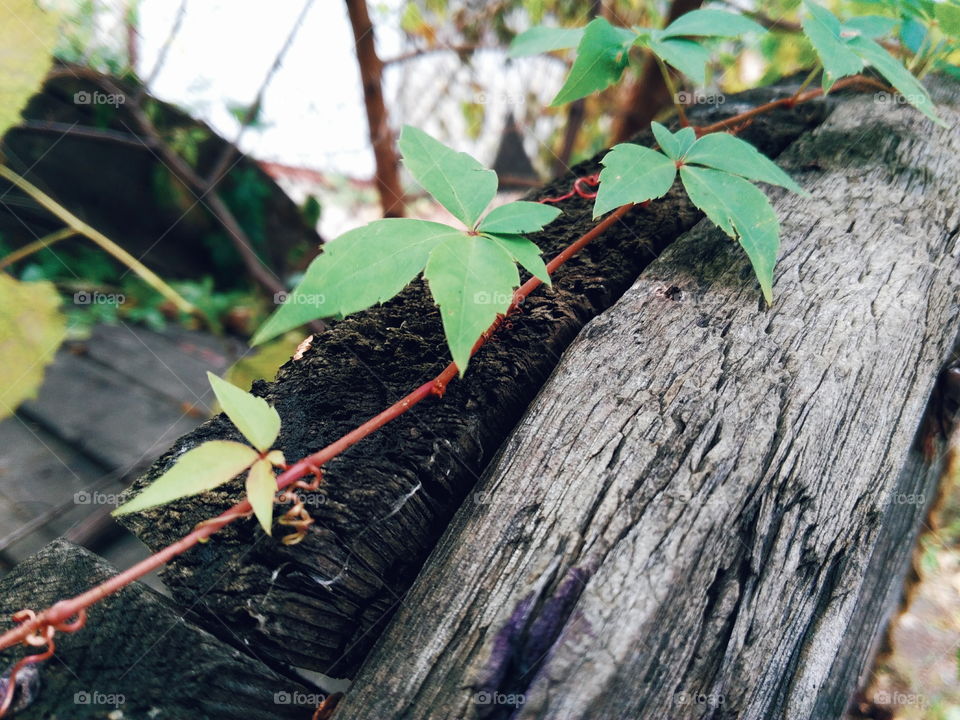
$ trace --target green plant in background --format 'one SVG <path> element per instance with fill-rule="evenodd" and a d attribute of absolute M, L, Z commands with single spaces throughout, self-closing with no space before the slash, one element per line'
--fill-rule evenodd
<path fill-rule="evenodd" d="M 174 500 L 195 495 L 223 485 L 242 473 L 247 472 L 245 485 L 247 498 L 265 533 L 272 534 L 274 496 L 278 489 L 273 468 L 286 466 L 283 453 L 271 448 L 279 433 L 281 422 L 279 415 L 265 400 L 252 395 L 208 372 L 208 378 L 223 411 L 250 444 L 224 440 L 207 441 L 184 453 L 171 468 L 135 497 L 113 511 L 112 515 L 122 515 L 169 503 Z"/>
<path fill-rule="evenodd" d="M 822 85 L 825 91 L 829 91 L 835 82 L 841 78 L 857 74 L 869 65 L 879 72 L 907 101 L 937 123 L 943 125 L 943 121 L 937 116 L 930 96 L 921 83 L 887 50 L 872 39 L 890 33 L 896 25 L 896 20 L 880 16 L 855 17 L 844 23 L 829 11 L 816 3 L 803 0 L 808 13 L 803 20 L 804 32 L 817 52 L 823 67 Z"/>
<path fill-rule="evenodd" d="M 466 370 L 473 345 L 501 312 L 507 311 L 520 280 L 517 263 L 548 284 L 550 280 L 538 247 L 524 235 L 540 230 L 560 214 L 560 209 L 534 202 L 516 201 L 484 213 L 497 191 L 498 177 L 469 155 L 452 150 L 416 128 L 404 126 L 399 142 L 404 164 L 421 186 L 466 227 L 462 228 L 416 219 L 384 219 L 346 233 L 325 247 L 325 251 L 312 262 L 300 284 L 253 338 L 255 345 L 318 317 L 342 317 L 393 297 L 422 272 L 440 311 L 448 346 L 461 374 Z"/>
<path fill-rule="evenodd" d="M 603 18 L 596 18 L 582 29 L 535 27 L 517 36 L 511 46 L 511 56 L 520 57 L 556 50 L 577 47 L 577 56 L 565 82 L 551 104 L 560 105 L 605 89 L 618 82 L 631 60 L 630 50 L 634 47 L 643 48 L 653 55 L 661 66 L 669 88 L 673 82 L 663 65 L 670 65 L 700 84 L 705 82 L 707 65 L 710 59 L 709 51 L 695 38 L 729 38 L 752 32 L 765 33 L 765 29 L 754 21 L 740 15 L 718 10 L 695 10 L 683 15 L 663 29 L 637 27 L 631 28 L 616 27 Z"/>

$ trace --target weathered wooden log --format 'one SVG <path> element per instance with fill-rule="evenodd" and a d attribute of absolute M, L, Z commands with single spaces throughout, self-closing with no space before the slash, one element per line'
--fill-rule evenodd
<path fill-rule="evenodd" d="M 766 309 L 748 279 L 752 272 L 741 250 L 705 221 L 664 252 L 613 308 L 592 322 L 577 338 L 476 491 L 479 502 L 465 502 L 338 710 L 343 718 L 541 718 L 545 719 L 696 718 L 840 718 L 900 588 L 910 551 L 938 476 L 911 448 L 933 384 L 957 337 L 960 302 L 960 205 L 955 189 L 960 170 L 958 86 L 936 91 L 951 130 L 938 128 L 907 106 L 881 105 L 869 97 L 848 101 L 780 158 L 813 197 L 777 196 L 783 243 L 773 308 Z"/>
<path fill-rule="evenodd" d="M 136 583 L 92 608 L 85 627 L 74 634 L 56 633 L 56 656 L 37 667 L 34 681 L 17 685 L 25 693 L 17 718 L 77 720 L 115 718 L 130 720 L 198 718 L 308 719 L 323 697 L 300 682 L 287 678 L 185 621 L 168 599 Z M 0 580 L 0 612 L 6 629 L 9 615 L 24 608 L 40 609 L 114 575 L 116 570 L 88 551 L 62 541 L 55 541 Z M 0 652 L 0 673 L 27 652 L 22 648 Z"/>
<path fill-rule="evenodd" d="M 236 523 L 211 542 L 179 558 L 162 576 L 174 595 L 208 613 L 206 627 L 230 643 L 240 639 L 260 656 L 341 677 L 353 673 L 458 505 L 581 327 L 618 298 L 658 250 L 695 224 L 700 215 L 676 188 L 665 201 L 634 211 L 557 273 L 553 287 L 526 299 L 522 314 L 475 358 L 465 379 L 451 384 L 442 402 L 426 402 L 327 465 L 323 490 L 308 507 L 316 520 L 315 531 L 302 544 L 286 548 L 266 539 L 253 522 Z M 253 389 L 275 404 L 284 422 L 278 443 L 288 458 L 299 458 L 328 444 L 438 373 L 448 361 L 438 312 L 422 285 L 416 283 L 387 304 L 349 318 L 318 337 L 302 359 L 283 366 L 274 385 L 259 384 Z M 170 543 L 238 498 L 241 483 L 129 519 L 128 525 L 152 548 Z M 816 103 L 757 120 L 746 137 L 774 156 L 825 116 L 828 107 Z M 592 200 L 576 198 L 563 204 L 564 215 L 535 238 L 548 258 L 592 228 Z M 167 469 L 184 450 L 211 438 L 238 437 L 222 416 L 179 440 L 139 483 L 139 488 Z M 566 193 L 577 176 L 598 172 L 599 155 L 535 194 L 536 198 Z M 790 87 L 743 96 L 723 107 L 723 114 L 734 114 L 746 104 L 785 95 Z"/>

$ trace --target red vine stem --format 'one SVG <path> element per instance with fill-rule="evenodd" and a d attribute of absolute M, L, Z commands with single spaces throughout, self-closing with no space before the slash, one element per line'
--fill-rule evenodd
<path fill-rule="evenodd" d="M 201 523 L 189 534 L 104 582 L 73 598 L 62 600 L 38 614 L 21 610 L 13 619 L 27 618 L 0 636 L 0 651 L 25 642 L 52 628 L 69 631 L 80 628 L 86 609 L 168 562 L 214 534 L 237 518 L 247 516 L 252 510 L 250 503 L 246 499 L 217 516 Z M 442 372 L 385 410 L 319 451 L 307 456 L 284 470 L 277 478 L 278 490 L 282 490 L 309 474 L 316 473 L 317 469 L 430 396 L 442 396 L 449 382 L 457 376 L 457 364 L 450 362 Z M 714 124 L 696 128 L 697 136 L 731 129 L 757 116 L 780 107 L 791 107 L 823 95 L 822 89 L 816 89 L 770 102 Z M 589 243 L 621 219 L 634 205 L 628 204 L 617 209 L 551 260 L 546 267 L 551 274 Z M 533 276 L 514 293 L 512 302 L 504 314 L 499 316 L 477 341 L 471 351 L 471 357 L 485 344 L 530 293 L 542 285 L 542 281 Z M 548 202 L 573 196 L 592 197 L 591 193 L 583 189 L 582 184 L 596 185 L 593 175 L 576 179 L 573 191 L 560 198 L 546 198 Z M 834 89 L 860 84 L 890 89 L 873 79 L 858 75 L 843 79 L 834 84 Z M 0 704 L 0 718 L 4 715 L 15 688 L 15 672 L 11 672 L 8 682 L 7 695 Z M 23 658 L 13 670 L 48 657 L 53 650 L 48 646 L 48 651 Z"/>
<path fill-rule="evenodd" d="M 60 601 L 0 636 L 0 649 L 6 649 L 23 641 L 41 628 L 62 624 L 94 604 L 154 570 L 206 539 L 236 519 L 251 513 L 250 501 L 244 500 L 216 517 L 202 523 L 189 534 L 124 571 L 83 593 L 72 598 Z M 277 477 L 278 490 L 282 490 L 325 464 L 431 395 L 442 396 L 448 383 L 458 374 L 456 364 L 451 362 L 442 372 L 385 410 L 321 450 L 302 459 L 289 467 Z M 547 264 L 548 271 L 552 273 L 586 245 L 617 222 L 631 209 L 632 205 L 625 205 L 618 209 L 565 249 Z M 524 298 L 540 286 L 543 282 L 534 276 L 515 292 L 510 306 L 475 343 L 471 355 L 484 345 L 500 326 L 506 316 L 515 312 Z"/>

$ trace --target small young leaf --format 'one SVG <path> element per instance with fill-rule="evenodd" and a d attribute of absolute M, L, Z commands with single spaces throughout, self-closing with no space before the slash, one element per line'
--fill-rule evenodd
<path fill-rule="evenodd" d="M 647 40 L 641 43 L 645 45 L 665 62 L 674 67 L 689 77 L 700 86 L 706 83 L 706 66 L 710 59 L 710 54 L 703 46 L 691 40 L 672 38 L 660 39 L 653 33 Z"/>
<path fill-rule="evenodd" d="M 562 213 L 559 208 L 542 203 L 523 201 L 515 201 L 493 209 L 482 219 L 477 228 L 479 232 L 516 234 L 534 232 L 539 231 Z"/>
<path fill-rule="evenodd" d="M 703 165 L 747 178 L 780 186 L 801 194 L 807 194 L 789 176 L 774 163 L 750 144 L 732 135 L 724 133 L 712 133 L 698 139 L 684 156 L 684 162 Z"/>
<path fill-rule="evenodd" d="M 677 139 L 679 146 L 679 154 L 682 156 L 689 150 L 697 139 L 695 131 L 692 127 L 685 127 L 673 135 Z"/>
<path fill-rule="evenodd" d="M 933 102 L 923 85 L 895 58 L 884 48 L 872 40 L 865 37 L 853 37 L 848 42 L 849 47 L 878 71 L 892 85 L 899 91 L 908 102 L 933 121 L 942 126 L 947 127 L 936 113 Z"/>
<path fill-rule="evenodd" d="M 864 66 L 863 60 L 847 46 L 841 37 L 842 28 L 838 19 L 828 10 L 808 0 L 803 0 L 809 14 L 802 19 L 803 31 L 813 45 L 824 67 L 823 88 L 827 92 L 839 78 L 858 73 Z"/>
<path fill-rule="evenodd" d="M 629 47 L 636 38 L 636 34 L 630 30 L 614 26 L 602 18 L 595 18 L 584 29 L 584 34 L 578 46 L 576 59 L 564 84 L 550 105 L 557 106 L 586 96 L 594 92 L 603 90 L 618 81 L 629 61 L 628 53 Z"/>
<path fill-rule="evenodd" d="M 529 29 L 515 37 L 510 45 L 509 56 L 514 58 L 535 55 L 557 50 L 563 50 L 577 47 L 584 34 L 584 28 L 553 28 L 538 26 Z"/>
<path fill-rule="evenodd" d="M 431 250 L 444 239 L 464 236 L 463 232 L 442 224 L 414 219 L 399 218 L 379 220 L 348 232 L 324 246 L 324 252 L 312 261 L 300 283 L 277 310 L 254 335 L 252 344 L 257 345 L 314 319 L 347 315 L 388 300 L 409 284 L 424 267 Z"/>
<path fill-rule="evenodd" d="M 258 453 L 247 445 L 231 441 L 213 440 L 204 443 L 183 454 L 172 468 L 158 478 L 133 499 L 113 511 L 112 515 L 121 515 L 168 503 L 177 499 L 194 495 L 214 488 L 232 479 L 244 471 L 258 459 Z"/>
<path fill-rule="evenodd" d="M 890 33 L 898 25 L 898 20 L 889 17 L 874 15 L 855 16 L 843 23 L 843 30 L 854 31 L 866 37 L 873 38 L 881 37 Z"/>
<path fill-rule="evenodd" d="M 444 241 L 431 254 L 424 273 L 432 295 L 439 306 L 447 342 L 461 375 L 466 371 L 473 345 L 499 314 L 504 312 L 511 303 L 513 290 L 519 285 L 519 274 L 514 260 L 500 244 L 489 238 L 478 235 Z"/>
<path fill-rule="evenodd" d="M 272 534 L 274 498 L 278 488 L 270 460 L 260 459 L 251 466 L 245 482 L 246 494 L 256 517 L 267 536 Z"/>
<path fill-rule="evenodd" d="M 404 164 L 419 184 L 453 215 L 470 229 L 496 194 L 498 183 L 496 172 L 487 169 L 470 155 L 451 149 L 417 128 L 405 124 L 400 135 L 399 144 Z"/>
<path fill-rule="evenodd" d="M 673 160 L 679 159 L 681 154 L 680 149 L 680 142 L 666 127 L 659 123 L 654 121 L 651 125 L 652 132 L 663 153 Z"/>
<path fill-rule="evenodd" d="M 601 160 L 604 167 L 600 174 L 600 184 L 593 212 L 594 218 L 628 203 L 638 203 L 667 194 L 676 176 L 676 163 L 661 153 L 648 148 L 628 143 L 615 145 Z"/>
<path fill-rule="evenodd" d="M 748 255 L 768 304 L 772 304 L 772 292 L 773 272 L 779 248 L 779 224 L 776 214 L 764 193 L 751 183 L 739 177 L 717 170 L 685 166 L 680 169 L 681 178 L 690 200 L 705 213 L 707 217 L 733 238 L 737 238 Z"/>
<path fill-rule="evenodd" d="M 719 10 L 701 9 L 691 11 L 682 15 L 664 29 L 661 37 L 696 36 L 719 37 L 734 37 L 750 32 L 765 33 L 766 29 L 752 20 L 741 15 Z"/>
<path fill-rule="evenodd" d="M 262 453 L 270 449 L 280 430 L 281 420 L 276 410 L 263 399 L 246 392 L 208 371 L 207 376 L 223 411 L 249 442 Z"/>
<path fill-rule="evenodd" d="M 512 258 L 534 276 L 539 278 L 547 285 L 553 284 L 541 256 L 541 252 L 538 246 L 530 240 L 520 235 L 502 234 L 496 234 L 487 232 L 486 236 L 494 240 L 510 254 Z"/>

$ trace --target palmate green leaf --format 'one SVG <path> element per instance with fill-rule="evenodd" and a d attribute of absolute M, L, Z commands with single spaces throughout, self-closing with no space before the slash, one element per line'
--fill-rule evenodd
<path fill-rule="evenodd" d="M 805 191 L 772 161 L 747 142 L 727 133 L 713 133 L 704 136 L 697 140 L 684 155 L 683 162 L 703 165 L 737 175 L 749 179 L 780 186 L 806 196 Z"/>
<path fill-rule="evenodd" d="M 542 259 L 539 247 L 534 242 L 521 235 L 487 233 L 485 235 L 495 241 L 509 253 L 513 259 L 534 276 L 538 278 L 546 284 L 551 286 L 552 282 L 545 264 Z"/>
<path fill-rule="evenodd" d="M 445 239 L 464 236 L 463 232 L 442 224 L 414 219 L 399 218 L 379 220 L 348 232 L 324 246 L 324 252 L 312 261 L 300 283 L 281 306 L 254 335 L 252 343 L 256 345 L 317 318 L 343 316 L 366 308 L 393 297 L 419 274 L 426 264 L 430 251 Z"/>
<path fill-rule="evenodd" d="M 628 29 L 613 26 L 603 18 L 595 18 L 585 27 L 583 36 L 578 45 L 576 59 L 564 84 L 550 105 L 557 106 L 586 96 L 594 92 L 603 90 L 618 81 L 629 61 L 628 51 L 630 46 L 636 38 L 636 33 Z"/>
<path fill-rule="evenodd" d="M 245 484 L 246 494 L 256 517 L 264 531 L 268 535 L 272 535 L 274 496 L 278 489 L 271 461 L 264 459 L 256 461 L 250 468 Z"/>
<path fill-rule="evenodd" d="M 455 217 L 471 228 L 496 194 L 498 183 L 496 172 L 486 168 L 470 155 L 453 150 L 417 128 L 405 124 L 400 134 L 399 147 L 403 156 L 403 162 L 416 181 Z"/>
<path fill-rule="evenodd" d="M 281 422 L 278 412 L 263 399 L 246 392 L 208 371 L 207 376 L 223 411 L 248 441 L 261 452 L 265 452 L 271 448 L 279 433 Z"/>
<path fill-rule="evenodd" d="M 705 213 L 707 217 L 732 237 L 738 240 L 748 255 L 767 303 L 772 304 L 773 271 L 779 248 L 779 225 L 777 216 L 764 193 L 745 179 L 721 171 L 684 165 L 680 170 L 681 178 L 690 200 Z"/>
<path fill-rule="evenodd" d="M 519 285 L 519 274 L 513 258 L 499 243 L 481 235 L 445 240 L 433 250 L 424 272 L 432 295 L 439 306 L 446 339 L 461 377 L 467 369 L 473 345 L 499 314 L 505 312 L 511 303 L 513 290 Z"/>
<path fill-rule="evenodd" d="M 682 15 L 662 30 L 662 37 L 695 36 L 718 37 L 734 37 L 751 32 L 765 33 L 766 29 L 757 23 L 742 15 L 725 11 L 708 9 L 691 10 Z"/>
<path fill-rule="evenodd" d="M 708 50 L 693 40 L 677 38 L 665 38 L 661 40 L 656 31 L 645 38 L 638 40 L 637 44 L 648 48 L 665 62 L 689 77 L 697 84 L 702 85 L 706 82 L 706 67 L 710 59 L 710 55 Z"/>
<path fill-rule="evenodd" d="M 594 218 L 623 205 L 630 203 L 638 203 L 662 196 L 668 192 L 676 176 L 676 162 L 661 153 L 648 148 L 629 143 L 615 145 L 601 160 L 604 167 L 599 176 L 600 184 L 593 211 Z"/>
<path fill-rule="evenodd" d="M 481 220 L 477 227 L 479 232 L 514 234 L 526 233 L 539 231 L 545 226 L 557 218 L 561 212 L 559 208 L 542 203 L 526 201 L 515 201 L 493 209 Z"/>
<path fill-rule="evenodd" d="M 803 0 L 808 13 L 802 20 L 803 31 L 814 47 L 824 67 L 822 86 L 825 91 L 829 91 L 833 84 L 840 78 L 860 72 L 864 65 L 864 60 L 850 48 L 841 36 L 842 28 L 839 20 L 830 12 L 821 6 L 808 0 Z"/>
<path fill-rule="evenodd" d="M 872 66 L 892 85 L 897 89 L 910 104 L 939 125 L 946 127 L 946 123 L 937 115 L 933 102 L 924 86 L 895 58 L 884 48 L 869 38 L 860 36 L 848 39 L 848 46 Z"/>
<path fill-rule="evenodd" d="M 52 61 L 52 51 L 57 40 L 57 17 L 39 8 L 34 0 L 4 0 L 0 5 L 0 138 L 12 126 L 20 122 L 20 113 L 32 95 L 38 91 Z"/>
<path fill-rule="evenodd" d="M 552 51 L 568 49 L 577 47 L 584 34 L 584 28 L 553 28 L 538 26 L 530 29 L 516 36 L 510 45 L 509 56 L 514 58 L 535 55 Z"/>
<path fill-rule="evenodd" d="M 258 460 L 259 454 L 252 448 L 236 441 L 213 440 L 204 443 L 183 454 L 172 468 L 158 478 L 133 499 L 113 511 L 112 515 L 121 515 L 168 503 L 177 499 L 192 496 L 224 484 L 241 473 Z"/>

